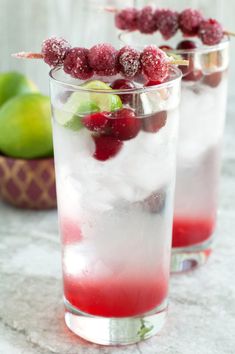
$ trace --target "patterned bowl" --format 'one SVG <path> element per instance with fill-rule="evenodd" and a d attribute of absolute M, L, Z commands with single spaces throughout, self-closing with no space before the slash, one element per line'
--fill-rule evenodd
<path fill-rule="evenodd" d="M 40 209 L 48 209 L 56 207 L 56 198 L 55 179 L 54 162 L 54 158 L 45 158 L 32 160 L 18 159 L 7 157 L 0 154 L 0 197 L 5 201 L 19 208 Z"/>

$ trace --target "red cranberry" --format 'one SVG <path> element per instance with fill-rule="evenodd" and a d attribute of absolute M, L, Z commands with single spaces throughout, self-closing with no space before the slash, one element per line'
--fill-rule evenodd
<path fill-rule="evenodd" d="M 188 36 L 192 36 L 197 35 L 199 28 L 200 24 L 203 20 L 203 16 L 200 11 L 191 9 L 184 9 L 186 10 L 182 11 L 179 17 L 179 26 L 184 35 Z"/>
<path fill-rule="evenodd" d="M 222 79 L 223 73 L 221 72 L 217 72 L 207 75 L 204 76 L 203 83 L 209 86 L 214 88 L 218 86 L 220 83 Z"/>
<path fill-rule="evenodd" d="M 127 8 L 118 12 L 115 16 L 115 21 L 116 27 L 122 30 L 126 30 L 133 31 L 137 29 L 137 20 L 139 12 L 137 9 L 133 8 Z"/>
<path fill-rule="evenodd" d="M 105 161 L 116 156 L 121 149 L 123 144 L 121 141 L 114 137 L 110 136 L 100 135 L 102 136 L 93 136 L 93 139 L 95 143 L 95 151 L 93 155 L 94 158 L 100 161 Z"/>
<path fill-rule="evenodd" d="M 148 117 L 142 119 L 142 128 L 145 132 L 154 133 L 158 132 L 161 128 L 165 126 L 167 118 L 167 112 L 165 111 L 160 111 L 162 112 L 158 112 Z"/>
<path fill-rule="evenodd" d="M 182 80 L 187 81 L 199 81 L 202 77 L 203 75 L 201 70 L 197 69 L 193 69 L 193 70 L 184 76 L 183 76 Z"/>
<path fill-rule="evenodd" d="M 51 38 L 44 40 L 42 44 L 42 48 L 41 53 L 42 51 L 44 61 L 45 61 L 48 65 L 56 67 L 55 66 L 63 64 L 64 59 L 67 53 L 71 47 L 69 43 L 65 40 L 62 38 L 51 37 Z"/>
<path fill-rule="evenodd" d="M 166 54 L 160 49 L 153 45 L 149 45 L 151 46 L 146 46 L 141 55 L 142 72 L 147 78 L 148 79 L 152 81 L 158 81 L 162 82 L 163 81 L 167 78 L 169 69 L 169 60 Z"/>
<path fill-rule="evenodd" d="M 203 74 L 201 70 L 200 69 L 196 69 L 194 65 L 194 56 L 186 58 L 189 60 L 189 65 L 187 66 L 179 66 L 179 67 L 181 70 L 183 75 L 182 80 L 187 81 L 195 81 L 195 82 L 200 80 L 203 76 Z"/>
<path fill-rule="evenodd" d="M 179 66 L 183 74 L 182 80 L 187 81 L 199 81 L 203 76 L 203 74 L 201 70 L 199 69 L 195 69 L 194 64 L 193 57 L 186 58 L 189 60 L 189 65 L 188 67 L 184 66 Z"/>
<path fill-rule="evenodd" d="M 224 35 L 224 32 L 222 27 L 220 23 L 217 21 L 213 19 L 208 19 L 210 20 L 205 20 L 201 22 L 199 29 L 199 36 L 204 44 L 207 45 L 215 45 L 219 43 L 222 39 Z"/>
<path fill-rule="evenodd" d="M 77 78 L 81 80 L 86 80 L 92 77 L 93 75 L 93 69 L 89 66 L 88 57 L 88 53 L 89 53 L 88 49 L 82 48 L 74 48 L 70 50 L 69 50 L 64 61 L 64 71 L 72 76 L 72 77 Z"/>
<path fill-rule="evenodd" d="M 83 117 L 82 121 L 85 127 L 93 132 L 104 133 L 108 125 L 109 119 L 109 113 L 103 112 L 96 112 L 98 113 L 93 113 Z"/>
<path fill-rule="evenodd" d="M 140 70 L 140 53 L 136 50 L 128 46 L 125 46 L 119 50 L 117 57 L 117 66 L 119 71 L 124 77 L 129 78 L 133 78 Z"/>
<path fill-rule="evenodd" d="M 156 10 L 154 15 L 156 23 L 156 25 L 158 29 L 162 35 L 164 39 L 168 40 L 170 38 L 174 36 L 178 29 L 178 22 L 179 14 L 176 12 L 169 9 L 160 9 Z"/>
<path fill-rule="evenodd" d="M 135 86 L 133 82 L 129 80 L 123 79 L 116 79 L 110 86 L 111 88 L 117 90 L 122 90 L 135 89 Z M 123 95 L 119 95 L 121 99 L 123 104 L 127 104 L 127 103 L 131 102 L 132 98 L 132 95 L 130 94 L 121 94 Z"/>
<path fill-rule="evenodd" d="M 151 34 L 156 31 L 157 28 L 153 10 L 151 6 L 145 6 L 139 13 L 137 23 L 138 28 L 141 33 L 150 34 Z"/>
<path fill-rule="evenodd" d="M 103 76 L 115 75 L 117 73 L 116 64 L 117 57 L 117 53 L 116 49 L 109 44 L 103 43 L 105 44 L 99 44 L 94 46 L 90 49 L 88 54 L 89 64 L 92 69 L 96 72 L 96 74 Z"/>
<path fill-rule="evenodd" d="M 186 54 L 182 54 L 182 55 L 185 59 L 189 60 L 189 66 L 179 66 L 184 76 L 183 76 L 182 80 L 187 81 L 197 81 L 201 79 L 203 75 L 201 70 L 199 69 L 195 69 L 193 59 L 194 61 L 193 53 L 192 56 Z M 189 51 L 194 49 L 197 48 L 197 45 L 195 41 L 189 40 L 183 40 L 177 45 L 177 49 L 180 50 L 189 50 Z"/>
<path fill-rule="evenodd" d="M 118 139 L 123 141 L 125 140 L 129 140 L 135 137 L 136 137 L 140 130 L 141 126 L 141 120 L 138 118 L 136 118 L 135 114 L 131 109 L 127 109 L 125 108 L 115 112 L 110 120 L 110 127 L 112 136 L 116 137 Z"/>
<path fill-rule="evenodd" d="M 179 42 L 177 46 L 177 49 L 180 50 L 189 50 L 197 48 L 197 45 L 195 41 L 189 40 L 184 40 L 180 42 Z"/>

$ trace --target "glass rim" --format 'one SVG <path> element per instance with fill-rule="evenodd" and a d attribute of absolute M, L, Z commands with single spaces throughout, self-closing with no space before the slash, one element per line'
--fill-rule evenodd
<path fill-rule="evenodd" d="M 220 50 L 225 48 L 229 45 L 230 41 L 229 35 L 225 35 L 222 41 L 219 43 L 215 45 L 208 46 L 203 44 L 196 48 L 192 49 L 173 49 L 165 50 L 166 53 L 173 53 L 177 55 L 197 53 L 208 53 Z M 130 45 L 124 40 L 123 36 L 124 37 L 134 33 L 130 31 L 126 31 L 119 34 L 118 37 L 121 42 L 126 45 Z M 144 48 L 144 44 L 143 46 L 136 46 L 136 50 L 138 48 Z M 139 35 L 145 36 L 145 34 L 143 33 L 138 32 Z M 187 37 L 185 37 L 185 40 L 187 40 Z M 190 39 L 192 37 L 188 37 L 190 41 Z"/>
<path fill-rule="evenodd" d="M 66 82 L 60 79 L 56 78 L 56 76 L 55 76 L 57 72 L 63 70 L 63 68 L 61 67 L 52 68 L 49 73 L 49 75 L 51 82 L 55 82 L 56 84 L 64 87 L 65 88 L 75 91 L 81 91 L 89 93 L 106 94 L 123 94 L 121 95 L 130 94 L 136 94 L 145 93 L 150 91 L 159 90 L 163 88 L 174 86 L 175 83 L 181 80 L 182 76 L 182 74 L 181 70 L 177 67 L 173 65 L 171 65 L 170 69 L 171 75 L 172 73 L 173 78 L 169 78 L 169 80 L 157 85 L 145 86 L 128 89 L 115 89 L 109 90 L 111 89 L 96 89 L 86 88 L 82 86 L 82 84 L 78 85 Z M 96 78 L 95 78 L 94 80 L 100 80 Z M 86 80 L 88 81 L 92 80 L 91 78 L 90 80 Z M 84 83 L 86 82 L 85 80 Z"/>

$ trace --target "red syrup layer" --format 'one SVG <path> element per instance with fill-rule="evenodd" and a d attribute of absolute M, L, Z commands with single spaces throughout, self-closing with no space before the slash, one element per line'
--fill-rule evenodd
<path fill-rule="evenodd" d="M 168 290 L 168 278 L 162 274 L 158 276 L 156 272 L 156 276 L 148 277 L 148 275 L 139 275 L 134 279 L 128 275 L 116 276 L 94 279 L 92 276 L 90 277 L 77 278 L 73 276 L 64 275 L 64 292 L 66 300 L 74 307 L 81 311 L 92 315 L 108 317 L 124 317 L 140 315 L 154 309 L 158 306 L 161 305 L 167 296 Z"/>
<path fill-rule="evenodd" d="M 185 218 L 179 217 L 175 217 L 173 224 L 173 240 L 172 247 L 187 247 L 199 244 L 208 240 L 211 236 L 215 228 L 215 218 L 199 219 Z"/>

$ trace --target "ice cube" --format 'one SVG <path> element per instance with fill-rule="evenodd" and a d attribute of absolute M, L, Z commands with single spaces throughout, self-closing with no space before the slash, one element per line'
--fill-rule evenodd
<path fill-rule="evenodd" d="M 180 160 L 185 160 L 185 162 L 195 159 L 200 158 L 201 155 L 212 146 L 216 144 L 222 138 L 226 106 L 226 82 L 222 82 L 218 87 L 214 88 L 204 85 L 197 86 L 184 84 L 182 90 L 182 99 L 180 109 L 179 147 L 178 154 Z"/>

